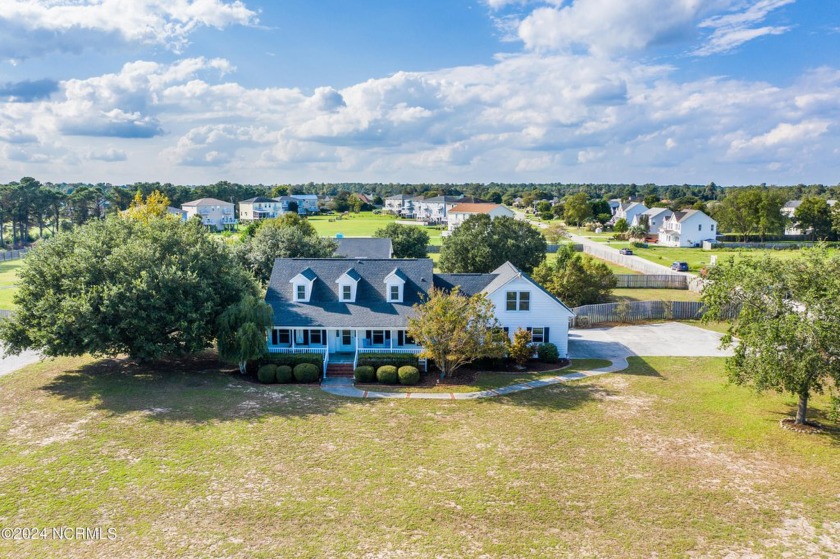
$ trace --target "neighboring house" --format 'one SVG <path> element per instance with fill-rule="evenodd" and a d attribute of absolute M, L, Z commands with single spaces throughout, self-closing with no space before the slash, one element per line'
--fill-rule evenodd
<path fill-rule="evenodd" d="M 391 196 L 385 199 L 384 209 L 404 217 L 415 217 L 415 202 L 418 200 L 422 200 L 422 198 L 411 195 L 403 194 L 398 194 L 400 195 Z"/>
<path fill-rule="evenodd" d="M 366 194 L 362 193 L 353 193 L 352 196 L 354 196 L 360 200 L 363 204 L 367 204 L 371 206 L 373 206 L 374 205 L 372 199 L 372 197 Z"/>
<path fill-rule="evenodd" d="M 608 203 L 611 209 L 611 213 L 614 215 L 619 207 L 620 207 L 622 203 L 620 199 L 609 199 Z"/>
<path fill-rule="evenodd" d="M 490 203 L 461 203 L 454 206 L 449 210 L 448 219 L 448 230 L 452 231 L 464 222 L 467 218 L 480 214 L 487 214 L 493 219 L 500 217 L 515 217 L 515 213 L 511 210 L 503 205 Z"/>
<path fill-rule="evenodd" d="M 257 221 L 263 219 L 274 218 L 284 213 L 281 200 L 259 196 L 254 198 L 243 200 L 239 202 L 239 219 L 242 221 Z"/>
<path fill-rule="evenodd" d="M 344 258 L 385 259 L 392 258 L 393 251 L 392 246 L 392 242 L 390 238 L 361 237 L 355 237 L 345 238 L 337 238 L 338 246 L 335 255 Z"/>
<path fill-rule="evenodd" d="M 169 206 L 168 208 L 167 206 L 167 213 L 176 217 L 181 220 L 186 220 L 186 215 L 184 211 L 184 210 L 177 208 Z"/>
<path fill-rule="evenodd" d="M 319 209 L 318 202 L 318 196 L 314 194 L 295 194 L 290 197 L 298 202 L 298 213 L 302 215 L 318 213 Z"/>
<path fill-rule="evenodd" d="M 201 217 L 203 225 L 220 230 L 234 226 L 238 222 L 234 215 L 234 203 L 226 202 L 212 198 L 203 198 L 185 203 L 181 207 L 187 220 L 197 215 Z"/>
<path fill-rule="evenodd" d="M 455 196 L 445 195 L 419 200 L 415 202 L 415 218 L 431 223 L 447 223 L 450 211 L 454 207 L 459 204 L 466 203 L 477 203 L 478 201 L 474 198 L 461 195 Z"/>
<path fill-rule="evenodd" d="M 485 294 L 494 305 L 496 317 L 511 339 L 516 328 L 530 329 L 535 343 L 551 342 L 557 346 L 561 357 L 567 357 L 569 320 L 575 313 L 508 262 L 488 274 L 434 274 L 432 259 L 276 259 L 265 299 L 273 308 L 274 323 L 268 334 L 268 350 L 273 353 L 313 352 L 323 354 L 325 376 L 330 362 L 356 363 L 360 353 L 419 353 L 421 349 L 406 333 L 408 318 L 414 315 L 413 305 L 422 303 L 431 287 L 449 290 L 458 285 L 464 295 Z"/>
<path fill-rule="evenodd" d="M 617 208 L 611 222 L 614 223 L 623 218 L 627 221 L 628 225 L 632 223 L 634 218 L 638 215 L 643 213 L 649 209 L 643 204 L 636 202 L 628 202 L 622 204 Z"/>
<path fill-rule="evenodd" d="M 685 211 L 675 212 L 669 217 L 665 219 L 660 231 L 658 243 L 665 246 L 678 247 L 690 247 L 699 246 L 703 241 L 708 240 L 715 241 L 717 233 L 717 222 L 700 210 L 687 210 Z"/>
<path fill-rule="evenodd" d="M 807 233 L 798 228 L 795 219 L 795 214 L 796 210 L 801 204 L 803 200 L 793 200 L 787 202 L 780 210 L 782 215 L 787 218 L 787 222 L 784 233 L 786 235 L 802 235 Z M 837 202 L 837 200 L 832 199 L 827 201 L 828 205 L 833 208 Z"/>
<path fill-rule="evenodd" d="M 648 221 L 648 233 L 651 234 L 659 235 L 663 224 L 666 219 L 673 215 L 673 212 L 667 208 L 652 208 L 635 216 L 630 224 L 632 226 L 639 226 L 643 217 L 647 215 Z"/>

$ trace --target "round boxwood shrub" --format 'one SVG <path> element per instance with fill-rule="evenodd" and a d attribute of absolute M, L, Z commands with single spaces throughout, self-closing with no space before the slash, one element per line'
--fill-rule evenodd
<path fill-rule="evenodd" d="M 296 381 L 302 383 L 310 383 L 317 382 L 320 377 L 320 370 L 316 365 L 309 363 L 301 363 L 303 364 L 296 365 L 293 370 L 293 375 Z"/>
<path fill-rule="evenodd" d="M 284 384 L 292 382 L 293 378 L 292 366 L 285 365 L 281 365 L 277 367 L 275 378 L 276 378 L 276 382 Z"/>
<path fill-rule="evenodd" d="M 379 367 L 376 373 L 376 377 L 379 382 L 386 384 L 397 384 L 398 380 L 398 376 L 397 367 L 390 365 L 386 365 Z"/>
<path fill-rule="evenodd" d="M 419 382 L 420 378 L 420 374 L 419 370 L 415 367 L 411 366 L 401 366 L 398 370 L 399 383 L 403 385 L 415 385 Z"/>
<path fill-rule="evenodd" d="M 538 345 L 537 352 L 539 360 L 546 363 L 557 363 L 559 360 L 559 352 L 557 346 L 554 344 L 549 342 Z"/>
<path fill-rule="evenodd" d="M 271 383 L 275 382 L 277 365 L 269 364 L 261 366 L 258 370 L 257 375 L 259 382 L 264 383 Z"/>
<path fill-rule="evenodd" d="M 356 382 L 363 383 L 368 383 L 376 381 L 376 372 L 372 366 L 359 366 L 354 370 L 354 375 Z"/>

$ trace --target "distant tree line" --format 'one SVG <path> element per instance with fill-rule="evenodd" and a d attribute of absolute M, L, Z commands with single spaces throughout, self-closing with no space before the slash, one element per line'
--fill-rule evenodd
<path fill-rule="evenodd" d="M 496 203 L 517 204 L 547 218 L 563 218 L 567 223 L 606 222 L 611 218 L 609 199 L 640 201 L 649 207 L 667 207 L 673 210 L 692 208 L 706 211 L 720 222 L 722 231 L 745 235 L 781 235 L 787 222 L 777 212 L 789 200 L 809 200 L 798 212 L 795 221 L 816 238 L 834 239 L 840 235 L 840 219 L 837 215 L 838 208 L 827 208 L 821 201 L 840 198 L 840 185 L 831 187 L 820 185 L 722 187 L 712 182 L 705 185 L 534 183 L 317 183 L 266 185 L 260 184 L 241 184 L 224 181 L 206 185 L 177 185 L 170 183 L 142 182 L 126 185 L 71 183 L 42 183 L 31 177 L 24 178 L 0 186 L 0 247 L 19 247 L 128 208 L 138 192 L 145 198 L 157 191 L 164 195 L 174 207 L 199 198 L 214 198 L 233 203 L 260 195 L 273 197 L 296 194 L 315 194 L 330 197 L 328 208 L 340 212 L 369 210 L 389 196 L 402 193 L 427 197 L 461 194 Z"/>

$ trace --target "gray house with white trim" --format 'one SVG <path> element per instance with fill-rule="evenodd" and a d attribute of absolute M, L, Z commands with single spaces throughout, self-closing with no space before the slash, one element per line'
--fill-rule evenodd
<path fill-rule="evenodd" d="M 451 289 L 458 285 L 465 295 L 484 293 L 494 305 L 496 317 L 510 337 L 518 327 L 531 330 L 535 343 L 555 343 L 561 357 L 567 356 L 569 320 L 575 313 L 509 262 L 488 274 L 434 274 L 432 259 L 348 259 L 276 259 L 265 298 L 274 310 L 274 323 L 268 335 L 268 350 L 274 353 L 319 353 L 325 356 L 325 375 L 329 362 L 357 362 L 360 353 L 418 353 L 422 350 L 406 333 L 408 318 L 414 315 L 414 305 L 423 302 L 431 288 Z"/>

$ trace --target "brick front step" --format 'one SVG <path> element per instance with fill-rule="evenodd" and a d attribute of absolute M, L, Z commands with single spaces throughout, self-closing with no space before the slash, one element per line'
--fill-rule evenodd
<path fill-rule="evenodd" d="M 329 363 L 327 371 L 327 376 L 332 377 L 353 377 L 353 365 L 350 363 Z"/>

